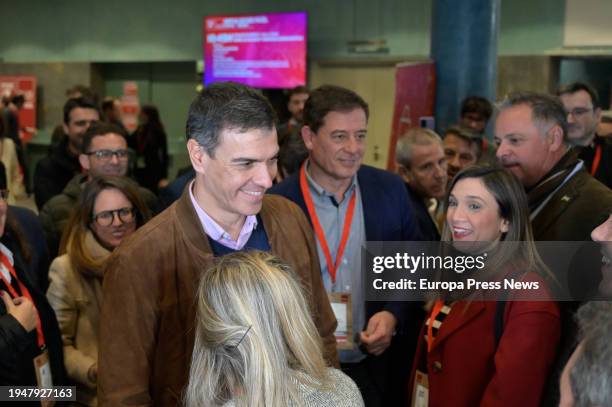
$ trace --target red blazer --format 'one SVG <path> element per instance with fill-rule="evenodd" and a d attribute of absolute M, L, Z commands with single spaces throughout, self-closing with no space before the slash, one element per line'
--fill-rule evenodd
<path fill-rule="evenodd" d="M 454 304 L 449 315 L 444 320 L 433 343 L 431 352 L 427 353 L 427 344 L 424 337 L 426 330 L 422 327 L 409 385 L 409 393 L 412 394 L 415 371 L 418 367 L 422 372 L 426 368 L 429 378 L 429 407 L 448 406 L 458 407 L 491 406 L 539 406 L 544 391 L 544 387 L 554 361 L 560 337 L 560 313 L 557 303 L 546 301 L 511 301 L 506 304 L 504 318 L 504 331 L 496 347 L 494 323 L 497 302 L 476 300 L 469 302 L 458 302 Z"/>

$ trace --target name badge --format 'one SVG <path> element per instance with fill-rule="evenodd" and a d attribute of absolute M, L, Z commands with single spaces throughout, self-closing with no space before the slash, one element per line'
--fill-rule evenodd
<path fill-rule="evenodd" d="M 337 329 L 334 333 L 337 344 L 337 349 L 346 350 L 354 349 L 354 344 L 352 336 L 352 307 L 351 294 L 347 292 L 339 292 L 337 293 L 328 293 L 328 294 L 333 311 L 338 323 Z"/>
<path fill-rule="evenodd" d="M 428 375 L 416 369 L 412 396 L 412 400 L 411 407 L 428 407 L 428 396 L 429 388 L 428 379 Z"/>
<path fill-rule="evenodd" d="M 37 387 L 45 389 L 51 388 L 53 386 L 51 370 L 50 366 L 48 350 L 45 349 L 41 354 L 37 356 L 33 359 L 35 370 L 37 382 Z M 56 404 L 54 400 L 41 400 L 41 405 L 44 407 L 50 407 Z"/>

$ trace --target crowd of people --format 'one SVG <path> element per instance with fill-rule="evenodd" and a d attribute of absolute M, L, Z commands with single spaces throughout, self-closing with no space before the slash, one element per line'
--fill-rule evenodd
<path fill-rule="evenodd" d="M 118 101 L 109 97 L 100 104 L 87 88 L 75 87 L 64 107 L 63 123 L 47 155 L 36 164 L 33 187 L 39 214 L 11 204 L 13 159 L 0 167 L 0 386 L 76 386 L 76 403 L 85 405 L 292 406 L 612 406 L 611 305 L 612 289 L 612 139 L 596 134 L 601 115 L 596 92 L 583 82 L 562 86 L 556 95 L 522 92 L 510 94 L 496 106 L 478 95 L 464 100 L 460 118 L 440 135 L 431 129 L 412 128 L 399 138 L 396 150 L 397 174 L 363 164 L 371 106 L 356 92 L 339 86 L 299 87 L 288 93 L 289 122 L 278 124 L 273 106 L 258 90 L 228 82 L 209 85 L 198 94 L 187 112 L 186 147 L 192 167 L 169 183 L 166 134 L 155 106 L 143 105 L 138 130 L 130 136 L 121 122 Z M 447 242 L 461 253 L 490 255 L 478 278 L 490 281 L 506 278 L 538 284 L 527 298 L 519 288 L 492 299 L 478 290 L 428 292 L 424 300 L 372 300 L 366 287 L 367 259 L 363 250 L 368 242 Z M 541 257 L 535 242 L 591 241 L 599 242 L 603 261 L 597 274 L 598 300 L 560 301 L 553 295 L 557 272 Z M 494 137 L 484 134 L 493 119 Z"/>

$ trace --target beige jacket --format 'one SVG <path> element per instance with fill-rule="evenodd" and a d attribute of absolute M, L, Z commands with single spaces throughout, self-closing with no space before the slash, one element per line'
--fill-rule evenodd
<path fill-rule="evenodd" d="M 96 383 L 91 381 L 88 376 L 88 371 L 97 361 L 100 311 L 102 304 L 102 270 L 75 270 L 67 253 L 58 257 L 52 262 L 49 273 L 50 283 L 47 293 L 48 299 L 56 314 L 62 335 L 65 365 L 69 379 L 76 385 L 77 401 L 90 406 L 97 406 Z M 95 258 L 107 258 L 111 253 L 101 246 L 90 231 L 86 236 L 86 246 Z"/>

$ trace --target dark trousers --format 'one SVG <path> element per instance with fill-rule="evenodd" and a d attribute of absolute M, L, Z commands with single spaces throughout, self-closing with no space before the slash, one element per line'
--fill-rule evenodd
<path fill-rule="evenodd" d="M 384 406 L 383 401 L 386 375 L 384 371 L 373 366 L 378 364 L 375 357 L 368 356 L 363 361 L 356 363 L 341 363 L 341 370 L 355 382 L 361 393 L 366 407 L 380 407 Z"/>
<path fill-rule="evenodd" d="M 399 406 L 404 407 L 408 404 L 408 383 L 416 346 L 416 339 L 418 335 L 398 335 L 394 337 L 389 348 L 380 356 L 369 355 L 359 363 L 341 363 L 341 369 L 346 374 L 356 383 L 361 392 L 366 407 L 376 407 L 380 406 L 389 407 Z"/>

